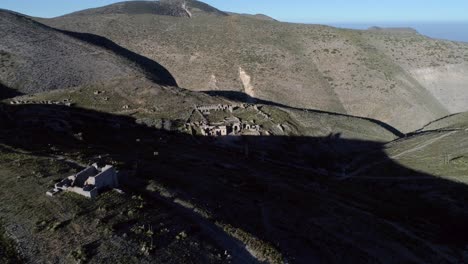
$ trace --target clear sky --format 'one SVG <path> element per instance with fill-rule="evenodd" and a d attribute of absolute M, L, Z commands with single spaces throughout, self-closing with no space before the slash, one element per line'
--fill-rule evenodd
<path fill-rule="evenodd" d="M 468 0 L 204 0 L 209 4 L 222 10 L 243 13 L 262 13 L 283 21 L 310 23 L 351 23 L 384 22 L 455 22 L 468 21 Z M 119 0 L 0 0 L 0 8 L 8 9 L 29 15 L 43 17 L 52 17 L 91 7 L 96 7 L 117 2 Z"/>

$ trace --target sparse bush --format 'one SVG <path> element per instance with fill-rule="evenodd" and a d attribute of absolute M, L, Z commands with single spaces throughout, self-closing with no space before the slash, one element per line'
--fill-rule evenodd
<path fill-rule="evenodd" d="M 89 257 L 86 249 L 84 246 L 80 246 L 79 248 L 71 252 L 71 257 L 78 263 L 83 263 L 87 261 Z"/>
<path fill-rule="evenodd" d="M 238 228 L 236 228 L 228 224 L 218 222 L 215 224 L 220 227 L 227 233 L 233 237 L 241 241 L 246 245 L 246 249 L 255 257 L 262 262 L 273 263 L 283 263 L 283 258 L 280 252 L 276 249 L 270 244 L 257 238 L 254 236 Z"/>
<path fill-rule="evenodd" d="M 22 263 L 21 258 L 18 256 L 17 251 L 15 247 L 14 241 L 9 238 L 6 233 L 6 232 L 0 224 L 0 263 L 9 264 Z"/>

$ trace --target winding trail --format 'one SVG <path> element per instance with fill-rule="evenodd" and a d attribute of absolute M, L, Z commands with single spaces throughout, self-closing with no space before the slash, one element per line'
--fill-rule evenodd
<path fill-rule="evenodd" d="M 427 141 L 423 144 L 419 145 L 407 150 L 397 154 L 389 156 L 383 159 L 369 164 L 358 169 L 353 172 L 349 173 L 344 176 L 340 177 L 339 180 L 346 180 L 355 176 L 365 171 L 366 171 L 375 166 L 383 163 L 389 160 L 396 159 L 408 154 L 413 153 L 420 150 L 441 140 L 449 136 L 458 132 L 458 130 L 454 130 L 456 131 L 451 131 L 442 135 Z"/>
<path fill-rule="evenodd" d="M 197 223 L 202 230 L 204 234 L 208 235 L 212 239 L 221 247 L 231 254 L 231 263 L 238 264 L 253 264 L 262 263 L 248 251 L 246 245 L 242 242 L 226 233 L 222 228 L 218 226 L 209 219 L 205 218 L 194 210 L 183 206 L 175 202 L 175 198 L 167 198 L 153 192 L 149 193 L 151 197 L 169 206 L 182 215 L 187 217 L 194 222 Z"/>
<path fill-rule="evenodd" d="M 438 137 L 427 141 L 426 143 L 413 148 L 402 152 L 396 155 L 391 156 L 388 158 L 394 159 L 398 158 L 407 154 L 412 153 L 416 151 L 418 151 L 440 140 L 453 134 L 459 132 L 457 131 L 452 131 L 448 133 L 446 133 Z"/>

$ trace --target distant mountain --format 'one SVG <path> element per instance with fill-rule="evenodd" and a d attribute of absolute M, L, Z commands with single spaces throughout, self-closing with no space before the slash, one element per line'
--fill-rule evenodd
<path fill-rule="evenodd" d="M 247 17 L 254 18 L 261 20 L 272 21 L 276 21 L 275 19 L 269 16 L 262 14 L 247 14 L 241 13 L 241 14 L 230 12 L 225 12 L 228 14 L 232 16 L 243 16 Z"/>
<path fill-rule="evenodd" d="M 400 29 L 412 31 L 416 30 L 418 34 L 424 35 L 435 39 L 439 39 L 453 41 L 464 42 L 468 42 L 468 31 L 465 29 L 468 28 L 468 22 L 380 22 L 377 27 L 384 30 L 387 29 Z M 327 25 L 339 27 L 340 28 L 366 30 L 370 28 L 375 28 L 377 24 L 370 22 L 366 23 L 332 23 Z"/>
<path fill-rule="evenodd" d="M 104 38 L 87 34 L 79 34 L 71 32 L 62 32 L 39 23 L 19 14 L 4 10 L 0 10 L 0 74 L 0 84 L 25 94 L 51 90 L 86 85 L 117 79 L 132 78 L 138 76 L 144 76 L 160 84 L 176 85 L 174 78 L 161 66 L 155 62 L 133 53 Z"/>
<path fill-rule="evenodd" d="M 367 29 L 370 31 L 382 32 L 395 33 L 400 33 L 415 34 L 419 34 L 417 30 L 412 28 L 404 27 L 384 27 L 386 28 L 374 26 Z"/>

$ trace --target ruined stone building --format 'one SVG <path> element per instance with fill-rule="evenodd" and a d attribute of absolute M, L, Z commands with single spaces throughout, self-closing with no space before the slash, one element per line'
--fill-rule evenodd
<path fill-rule="evenodd" d="M 205 126 L 201 126 L 201 131 L 202 135 L 207 136 L 224 136 L 228 135 L 228 130 L 227 126 L 213 126 L 203 125 Z"/>
<path fill-rule="evenodd" d="M 72 104 L 70 100 L 69 99 L 65 99 L 61 101 L 44 100 L 42 101 L 18 100 L 16 100 L 10 101 L 10 104 L 15 105 L 35 104 L 48 105 L 59 105 L 72 106 Z"/>
<path fill-rule="evenodd" d="M 260 130 L 260 126 L 258 125 L 251 124 L 245 123 L 243 124 L 242 125 L 242 129 L 245 130 L 258 131 Z"/>
<path fill-rule="evenodd" d="M 216 105 L 212 105 L 196 106 L 186 121 L 185 129 L 193 134 L 201 133 L 204 136 L 232 136 L 241 135 L 245 133 L 251 135 L 260 135 L 261 129 L 260 125 L 256 125 L 254 120 L 247 122 L 242 122 L 238 117 L 234 116 L 225 117 L 223 121 L 212 123 L 207 120 L 206 116 L 210 114 L 211 111 L 227 111 L 232 112 L 239 108 L 244 109 L 252 106 L 247 104 L 229 105 L 218 104 Z"/>
<path fill-rule="evenodd" d="M 242 132 L 260 132 L 261 129 L 259 125 L 244 123 L 236 122 L 231 124 L 223 125 L 202 125 L 200 126 L 201 134 L 204 136 L 224 136 L 231 135 L 233 136 L 242 134 Z"/>
<path fill-rule="evenodd" d="M 210 114 L 210 111 L 226 111 L 233 112 L 235 106 L 233 105 L 228 105 L 218 104 L 216 105 L 197 106 L 196 105 L 196 109 L 202 113 L 205 114 Z"/>
<path fill-rule="evenodd" d="M 232 133 L 235 134 L 239 134 L 241 132 L 242 128 L 242 124 L 240 123 L 236 123 L 238 122 L 232 124 Z"/>
<path fill-rule="evenodd" d="M 75 174 L 64 179 L 56 184 L 54 189 L 47 192 L 47 195 L 52 196 L 62 191 L 67 191 L 74 192 L 89 198 L 94 198 L 98 195 L 100 191 L 110 188 L 114 188 L 118 186 L 118 181 L 117 174 L 113 166 L 107 165 L 103 167 L 99 167 L 96 163 Z"/>

